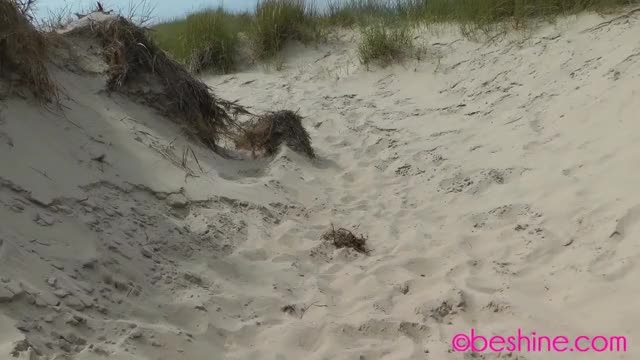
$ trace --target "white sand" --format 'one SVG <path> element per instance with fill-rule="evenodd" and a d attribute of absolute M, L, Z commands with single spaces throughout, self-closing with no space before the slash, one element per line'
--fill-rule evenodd
<path fill-rule="evenodd" d="M 24 359 L 206 360 L 219 359 L 472 359 L 471 355 L 451 352 L 451 336 L 475 328 L 481 335 L 514 335 L 518 328 L 549 336 L 627 336 L 628 353 L 554 353 L 482 354 L 483 359 L 637 359 L 640 351 L 633 343 L 640 334 L 636 297 L 640 292 L 640 191 L 640 12 L 595 30 L 588 29 L 613 17 L 587 15 L 546 26 L 528 35 L 481 45 L 464 39 L 454 31 L 421 34 L 431 53 L 426 60 L 368 71 L 357 62 L 353 34 L 346 34 L 317 49 L 291 48 L 283 72 L 257 70 L 207 79 L 220 96 L 263 110 L 281 108 L 300 109 L 320 159 L 314 163 L 286 149 L 272 160 L 236 161 L 223 159 L 186 140 L 172 122 L 118 95 L 106 96 L 103 76 L 51 67 L 69 99 L 64 101 L 66 118 L 16 98 L 3 101 L 0 126 L 0 359 L 12 359 L 8 353 L 24 337 L 42 355 L 20 353 Z M 371 256 L 320 248 L 320 236 L 332 223 L 368 234 Z M 190 143 L 204 171 L 190 157 L 187 171 L 180 165 L 183 149 Z M 100 71 L 93 58 L 83 59 L 85 70 Z M 281 311 L 284 305 L 294 305 L 294 315 Z M 90 160 L 105 154 L 104 163 Z"/>

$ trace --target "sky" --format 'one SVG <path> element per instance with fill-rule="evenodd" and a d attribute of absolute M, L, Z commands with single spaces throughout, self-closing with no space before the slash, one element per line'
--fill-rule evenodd
<path fill-rule="evenodd" d="M 182 16 L 186 14 L 205 7 L 217 7 L 222 4 L 228 9 L 233 10 L 242 10 L 253 9 L 257 0 L 147 0 L 150 4 L 155 5 L 154 17 L 158 20 L 169 19 Z M 69 5 L 75 10 L 93 8 L 96 3 L 94 0 L 38 0 L 37 4 L 36 13 L 36 17 L 43 17 L 47 15 L 50 10 L 54 11 Z M 128 9 L 130 3 L 138 3 L 142 0 L 101 0 L 107 9 Z"/>

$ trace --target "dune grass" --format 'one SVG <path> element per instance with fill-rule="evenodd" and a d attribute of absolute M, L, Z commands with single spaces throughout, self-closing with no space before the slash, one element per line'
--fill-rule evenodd
<path fill-rule="evenodd" d="M 153 37 L 160 47 L 173 56 L 176 60 L 189 66 L 190 70 L 197 71 L 207 69 L 225 73 L 233 70 L 242 32 L 247 37 L 251 48 L 251 55 L 257 60 L 267 60 L 274 57 L 288 41 L 295 40 L 307 43 L 318 38 L 319 16 L 315 12 L 314 7 L 304 0 L 260 0 L 253 13 L 231 13 L 221 8 L 204 10 L 190 15 L 185 18 L 163 22 L 153 27 Z"/>
<path fill-rule="evenodd" d="M 356 25 L 364 25 L 383 20 L 387 21 L 392 20 L 399 20 L 420 21 L 424 13 L 424 10 L 427 0 L 329 0 L 324 16 L 327 18 L 327 23 L 334 25 L 348 27 Z"/>
<path fill-rule="evenodd" d="M 368 21 L 374 18 L 394 19 L 425 23 L 449 22 L 456 23 L 475 23 L 479 24 L 496 22 L 508 20 L 521 20 L 538 17 L 549 17 L 561 15 L 568 15 L 583 11 L 603 11 L 622 6 L 640 2 L 636 0 L 341 0 L 330 0 L 325 16 L 329 18 L 332 24 L 347 26 Z"/>
<path fill-rule="evenodd" d="M 241 33 L 246 37 L 254 60 L 266 61 L 275 57 L 287 43 L 293 40 L 309 43 L 321 40 L 331 28 L 356 26 L 361 29 L 363 42 L 360 46 L 360 55 L 363 62 L 376 59 L 393 59 L 410 48 L 409 34 L 411 26 L 438 23 L 456 23 L 461 26 L 464 35 L 470 36 L 479 31 L 486 32 L 498 24 L 507 24 L 512 29 L 523 29 L 530 19 L 551 19 L 557 16 L 571 15 L 583 11 L 606 11 L 627 5 L 639 4 L 640 0 L 328 0 L 327 6 L 315 6 L 313 0 L 260 0 L 252 12 L 241 14 L 232 13 L 222 9 L 204 10 L 184 18 L 159 24 L 154 27 L 154 37 L 160 46 L 180 62 L 191 65 L 193 70 L 211 69 L 222 72 L 233 71 Z"/>
<path fill-rule="evenodd" d="M 374 63 L 384 66 L 402 59 L 406 57 L 415 47 L 413 43 L 413 36 L 411 30 L 407 25 L 400 23 L 390 23 L 383 21 L 379 21 L 374 24 L 365 25 L 361 29 L 361 34 L 362 38 L 358 48 L 358 54 L 362 63 L 368 66 L 369 64 Z"/>
<path fill-rule="evenodd" d="M 172 55 L 174 59 L 188 66 L 191 71 L 196 73 L 206 69 L 221 73 L 227 73 L 234 70 L 239 41 L 238 36 L 243 24 L 242 16 L 226 12 L 221 8 L 198 12 L 190 15 L 183 19 L 166 22 L 156 25 L 151 35 L 160 47 Z"/>
<path fill-rule="evenodd" d="M 316 29 L 318 16 L 315 12 L 314 7 L 304 0 L 262 0 L 257 3 L 252 34 L 255 57 L 259 59 L 268 59 L 273 57 L 282 49 L 286 42 L 293 40 L 308 42 L 314 39 L 314 34 Z"/>

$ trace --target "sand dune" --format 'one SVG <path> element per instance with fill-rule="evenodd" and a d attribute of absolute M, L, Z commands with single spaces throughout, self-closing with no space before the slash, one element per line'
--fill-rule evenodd
<path fill-rule="evenodd" d="M 259 110 L 279 108 L 300 109 L 319 159 L 309 160 L 284 147 L 273 159 L 226 160 L 185 138 L 172 121 L 120 95 L 106 95 L 98 59 L 87 57 L 76 70 L 52 65 L 52 75 L 65 91 L 65 117 L 18 98 L 3 99 L 0 125 L 0 358 L 38 359 L 195 360 L 226 359 L 634 359 L 640 352 L 632 343 L 640 333 L 634 299 L 640 290 L 639 273 L 640 196 L 635 189 L 640 181 L 640 122 L 640 12 L 599 25 L 615 16 L 582 15 L 489 43 L 473 43 L 451 28 L 424 29 L 419 38 L 429 49 L 426 59 L 368 71 L 357 60 L 353 33 L 341 33 L 317 48 L 294 47 L 288 50 L 283 72 L 259 68 L 205 79 L 219 95 Z M 550 336 L 627 336 L 627 353 L 456 353 L 451 348 L 451 337 L 472 328 L 484 335 L 512 336 L 518 328 Z M 324 246 L 319 238 L 333 224 L 368 235 L 370 255 Z M 198 159 L 181 163 L 182 150 L 190 145 Z"/>

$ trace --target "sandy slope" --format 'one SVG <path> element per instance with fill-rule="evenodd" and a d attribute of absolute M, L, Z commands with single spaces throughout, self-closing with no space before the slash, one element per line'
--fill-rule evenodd
<path fill-rule="evenodd" d="M 635 359 L 640 352 L 632 343 L 639 334 L 635 297 L 640 289 L 639 246 L 640 197 L 637 193 L 640 137 L 640 13 L 595 29 L 606 19 L 591 15 L 547 25 L 529 35 L 487 44 L 473 43 L 446 29 L 420 35 L 431 53 L 425 61 L 369 71 L 357 64 L 352 33 L 343 35 L 318 49 L 291 49 L 284 72 L 256 70 L 207 80 L 221 96 L 264 110 L 281 107 L 301 110 L 320 159 L 311 162 L 286 149 L 272 160 L 228 161 L 191 144 L 202 168 L 190 157 L 186 167 L 181 166 L 182 151 L 189 144 L 170 121 L 120 96 L 106 96 L 101 76 L 58 69 L 55 76 L 68 92 L 66 118 L 14 98 L 3 103 L 0 122 L 0 359 L 23 337 L 46 359 L 208 359 L 573 359 Z M 466 354 L 451 352 L 451 336 L 472 328 L 484 335 L 514 335 L 518 328 L 550 336 L 628 336 L 627 354 L 572 353 Z M 370 235 L 370 257 L 321 246 L 319 238 L 332 222 Z M 91 160 L 105 154 L 104 162 Z"/>

